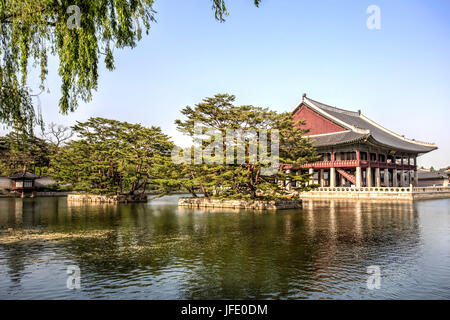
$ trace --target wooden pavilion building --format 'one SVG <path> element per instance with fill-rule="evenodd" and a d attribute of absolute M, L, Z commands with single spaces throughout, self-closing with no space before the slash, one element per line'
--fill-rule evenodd
<path fill-rule="evenodd" d="M 27 194 L 31 194 L 31 196 L 34 196 L 34 191 L 35 193 L 36 189 L 35 181 L 41 177 L 29 172 L 24 171 L 13 175 L 9 177 L 12 181 L 11 191 L 18 193 L 21 193 L 23 197 Z"/>
<path fill-rule="evenodd" d="M 333 107 L 311 99 L 304 94 L 302 100 L 293 110 L 294 120 L 306 120 L 306 124 L 302 127 L 310 130 L 308 134 L 313 143 L 322 157 L 320 161 L 304 165 L 300 168 L 285 168 L 291 170 L 309 170 L 313 175 L 313 182 L 323 187 L 338 187 L 342 186 L 369 187 L 396 187 L 417 186 L 418 181 L 417 168 L 417 157 L 438 148 L 435 144 L 422 142 L 406 138 L 387 129 L 363 115 L 360 110 L 356 112 Z"/>

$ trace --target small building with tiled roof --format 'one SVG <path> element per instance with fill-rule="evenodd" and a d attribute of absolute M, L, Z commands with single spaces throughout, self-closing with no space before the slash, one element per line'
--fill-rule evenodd
<path fill-rule="evenodd" d="M 302 120 L 306 123 L 300 127 L 309 130 L 308 135 L 322 157 L 321 161 L 305 165 L 300 168 L 290 168 L 296 170 L 309 169 L 309 173 L 313 173 L 315 183 L 329 187 L 353 185 L 357 187 L 365 186 L 370 187 L 418 185 L 417 166 L 417 157 L 421 155 L 437 149 L 436 145 L 432 143 L 422 142 L 399 135 L 363 115 L 360 110 L 352 111 L 335 107 L 310 99 L 304 94 L 302 100 L 293 110 L 294 121 Z"/>
<path fill-rule="evenodd" d="M 24 195 L 24 196 L 29 194 L 33 195 L 35 191 L 46 191 L 55 185 L 56 181 L 55 181 L 49 177 L 41 176 L 25 171 L 26 172 L 20 172 L 10 176 L 0 176 L 0 193 L 18 193 Z"/>
<path fill-rule="evenodd" d="M 450 172 L 447 170 L 431 171 L 418 169 L 418 186 L 422 187 L 435 186 L 448 186 L 450 183 Z"/>
<path fill-rule="evenodd" d="M 35 191 L 36 187 L 35 184 L 35 180 L 39 179 L 41 177 L 40 176 L 33 174 L 29 172 L 23 171 L 24 172 L 17 173 L 9 177 L 12 181 L 12 185 L 11 190 L 16 192 L 20 192 L 23 194 L 26 192 L 31 192 Z"/>

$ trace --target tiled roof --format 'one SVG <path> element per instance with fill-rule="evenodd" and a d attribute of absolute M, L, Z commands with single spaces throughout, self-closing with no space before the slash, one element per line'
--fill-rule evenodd
<path fill-rule="evenodd" d="M 359 133 L 351 131 L 341 131 L 341 132 L 330 134 L 311 136 L 310 138 L 313 143 L 316 147 L 324 146 L 341 144 L 350 143 L 363 140 L 368 138 L 369 136 L 366 134 Z"/>
<path fill-rule="evenodd" d="M 444 170 L 436 171 L 430 171 L 418 170 L 418 178 L 421 179 L 447 179 L 448 177 L 448 172 L 447 174 Z"/>
<path fill-rule="evenodd" d="M 19 172 L 21 173 L 17 173 L 9 177 L 11 179 L 22 179 L 20 178 L 29 179 L 37 179 L 40 177 L 38 176 L 28 172 Z"/>
<path fill-rule="evenodd" d="M 429 143 L 425 143 L 406 138 L 384 128 L 366 117 L 359 112 L 350 111 L 330 106 L 314 100 L 305 97 L 303 101 L 307 102 L 310 106 L 312 105 L 322 111 L 322 115 L 329 118 L 333 121 L 339 121 L 350 130 L 348 132 L 314 136 L 310 138 L 315 139 L 315 145 L 319 146 L 332 145 L 352 142 L 356 140 L 370 138 L 374 140 L 378 143 L 398 150 L 415 152 L 420 153 L 425 153 L 437 149 L 436 145 Z"/>

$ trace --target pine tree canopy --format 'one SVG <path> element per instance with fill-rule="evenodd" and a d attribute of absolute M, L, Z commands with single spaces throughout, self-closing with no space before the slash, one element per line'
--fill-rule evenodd
<path fill-rule="evenodd" d="M 180 112 L 186 117 L 175 121 L 178 130 L 194 138 L 197 133 L 196 128 L 202 128 L 201 134 L 205 134 L 209 130 L 215 130 L 223 142 L 223 146 L 218 146 L 216 153 L 221 153 L 223 160 L 219 163 L 180 163 L 173 172 L 174 179 L 185 188 L 191 191 L 193 186 L 199 186 L 202 193 L 207 197 L 253 199 L 258 198 L 275 199 L 282 198 L 288 195 L 288 191 L 283 184 L 288 180 L 292 190 L 308 190 L 312 187 L 309 183 L 310 175 L 304 170 L 297 173 L 282 170 L 285 165 L 297 167 L 317 159 L 315 149 L 305 135 L 306 131 L 299 128 L 300 122 L 295 123 L 291 113 L 277 113 L 266 108 L 249 105 L 234 106 L 235 96 L 227 94 L 218 94 L 213 97 L 208 97 L 193 107 L 187 106 Z M 261 148 L 260 143 L 264 136 L 253 134 L 261 130 L 267 132 L 268 147 L 271 145 L 272 134 L 276 129 L 279 134 L 279 169 L 277 166 L 275 174 L 265 175 L 262 170 L 266 166 L 259 156 L 257 161 L 251 158 L 250 150 L 254 147 L 258 154 Z M 227 148 L 236 148 L 233 142 L 226 140 L 228 129 L 240 129 L 244 132 L 253 132 L 245 141 L 244 146 L 245 160 L 240 162 L 237 158 L 237 150 L 232 152 L 233 161 L 230 163 L 227 158 Z M 212 136 L 208 139 L 202 139 L 201 145 L 203 149 L 215 141 L 216 137 Z M 268 149 L 268 157 L 274 151 Z M 197 192 L 191 192 L 193 196 L 197 196 Z M 191 149 L 191 154 L 195 152 Z"/>

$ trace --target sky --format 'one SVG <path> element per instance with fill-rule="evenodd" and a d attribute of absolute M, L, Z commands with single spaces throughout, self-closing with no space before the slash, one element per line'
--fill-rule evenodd
<path fill-rule="evenodd" d="M 60 82 L 57 76 L 58 59 L 50 59 L 50 72 L 47 83 L 51 93 L 41 95 L 40 100 L 44 121 L 68 125 L 98 116 L 151 126 L 158 125 L 178 143 L 183 144 L 183 137 L 176 131 L 174 120 L 181 117 L 180 110 L 217 93 L 228 93 L 236 95 L 236 104 L 249 104 L 266 107 L 282 112 L 292 110 L 301 99 L 302 93 L 307 93 L 308 97 L 328 104 L 355 111 L 361 109 L 363 114 L 395 132 L 417 140 L 436 143 L 439 149 L 417 159 L 420 166 L 440 168 L 450 166 L 450 1 L 382 0 L 363 1 L 337 0 L 263 0 L 259 8 L 254 7 L 252 0 L 228 0 L 227 4 L 230 14 L 225 23 L 215 21 L 210 0 L 155 0 L 156 23 L 152 25 L 149 35 L 144 37 L 135 49 L 115 50 L 115 71 L 109 72 L 102 66 L 100 72 L 99 87 L 90 103 L 82 103 L 74 113 L 62 116 L 58 110 L 59 91 Z M 381 30 L 369 30 L 365 24 L 370 15 L 366 11 L 371 4 L 380 7 Z"/>

